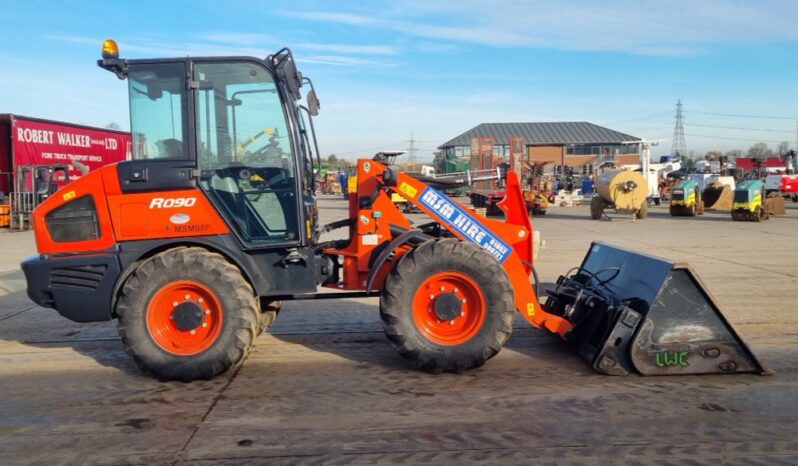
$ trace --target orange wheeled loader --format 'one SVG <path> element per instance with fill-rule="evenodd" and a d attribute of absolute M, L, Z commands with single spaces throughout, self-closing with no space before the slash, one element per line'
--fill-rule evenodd
<path fill-rule="evenodd" d="M 318 224 L 314 186 L 314 155 L 318 157 L 311 117 L 318 113 L 319 103 L 311 82 L 296 69 L 291 52 L 286 48 L 266 58 L 226 57 L 121 60 L 115 41 L 105 41 L 99 66 L 128 81 L 134 159 L 99 169 L 70 184 L 41 204 L 33 215 L 38 254 L 22 263 L 31 300 L 79 323 L 115 319 L 125 348 L 142 369 L 161 379 L 208 379 L 242 362 L 254 340 L 277 316 L 281 301 L 378 296 L 386 337 L 402 356 L 418 368 L 432 372 L 460 372 L 479 366 L 499 352 L 511 333 L 516 315 L 569 341 L 598 371 L 608 374 L 671 374 L 761 372 L 766 371 L 724 318 L 693 272 L 684 265 L 595 242 L 580 266 L 559 279 L 542 305 L 534 278 L 532 226 L 515 172 L 499 173 L 506 185 L 506 198 L 499 204 L 506 221 L 483 218 L 426 182 L 373 159 L 358 161 L 356 191 L 349 196 L 349 218 L 324 226 Z M 429 224 L 413 225 L 391 202 L 392 193 L 401 196 L 433 219 Z M 345 240 L 322 242 L 319 234 L 339 227 L 349 230 Z M 300 89 L 311 86 L 304 100 Z"/>

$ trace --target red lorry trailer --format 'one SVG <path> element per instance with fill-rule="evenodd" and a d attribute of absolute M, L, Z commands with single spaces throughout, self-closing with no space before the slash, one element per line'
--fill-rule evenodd
<path fill-rule="evenodd" d="M 81 169 L 92 171 L 108 164 L 130 159 L 131 149 L 131 135 L 126 132 L 9 114 L 0 114 L 0 204 L 10 204 L 10 222 L 12 227 L 23 228 L 27 226 L 27 217 L 34 207 L 60 186 L 81 176 Z"/>

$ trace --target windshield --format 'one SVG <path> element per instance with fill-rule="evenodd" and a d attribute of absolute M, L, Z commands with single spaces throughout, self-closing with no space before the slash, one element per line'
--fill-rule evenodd
<path fill-rule="evenodd" d="M 194 78 L 198 85 L 196 97 L 196 128 L 198 144 L 198 164 L 201 171 L 201 186 L 217 198 L 245 241 L 254 242 L 279 242 L 292 241 L 298 238 L 298 212 L 294 154 L 282 102 L 271 73 L 261 65 L 250 62 L 195 63 Z"/>
<path fill-rule="evenodd" d="M 134 159 L 171 158 L 188 158 L 186 131 L 187 127 L 183 118 L 186 112 L 185 63 L 177 63 L 145 64 L 131 65 L 128 76 L 131 118 L 130 116 Z"/>

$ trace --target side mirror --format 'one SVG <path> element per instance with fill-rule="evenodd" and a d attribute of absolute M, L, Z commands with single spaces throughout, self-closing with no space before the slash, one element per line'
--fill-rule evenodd
<path fill-rule="evenodd" d="M 72 165 L 77 169 L 78 169 L 82 176 L 85 176 L 89 171 L 89 167 L 86 165 L 78 161 L 72 160 Z"/>
<path fill-rule="evenodd" d="M 163 95 L 163 91 L 161 88 L 153 86 L 154 85 L 149 85 L 147 88 L 147 96 L 150 100 L 154 101 L 160 99 Z"/>
<path fill-rule="evenodd" d="M 288 48 L 284 48 L 279 51 L 270 57 L 281 79 L 292 97 L 297 100 L 301 99 L 300 89 L 303 79 L 301 74 L 297 69 L 291 52 Z"/>
<path fill-rule="evenodd" d="M 306 101 L 308 105 L 309 114 L 314 117 L 318 115 L 320 108 L 320 103 L 315 92 L 315 90 L 311 90 L 306 96 Z"/>

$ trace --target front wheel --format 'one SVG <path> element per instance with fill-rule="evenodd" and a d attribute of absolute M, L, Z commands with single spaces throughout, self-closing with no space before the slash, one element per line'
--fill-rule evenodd
<path fill-rule="evenodd" d="M 434 373 L 447 372 L 460 372 L 483 365 L 485 361 L 497 354 L 510 336 L 515 315 L 514 294 L 505 270 L 493 257 L 477 246 L 454 239 L 430 240 L 404 255 L 387 278 L 381 295 L 380 312 L 386 336 L 399 353 L 416 367 Z"/>
<path fill-rule="evenodd" d="M 259 325 L 259 311 L 254 292 L 239 270 L 222 256 L 201 248 L 191 247 L 172 249 L 159 254 L 138 265 L 123 286 L 115 309 L 118 319 L 118 329 L 125 348 L 141 369 L 163 380 L 183 380 L 208 379 L 227 370 L 241 362 L 250 349 Z"/>

